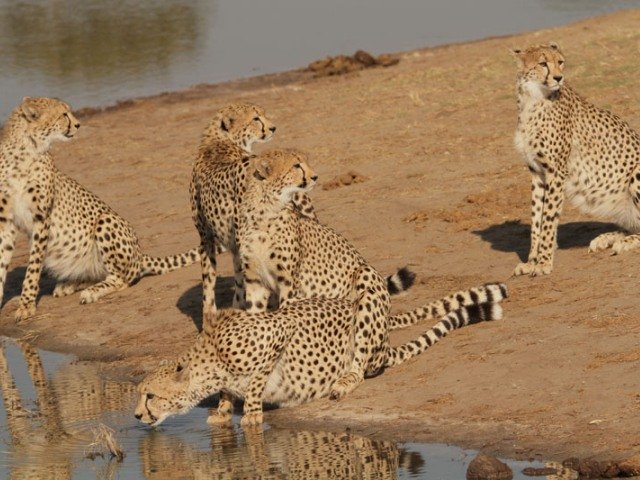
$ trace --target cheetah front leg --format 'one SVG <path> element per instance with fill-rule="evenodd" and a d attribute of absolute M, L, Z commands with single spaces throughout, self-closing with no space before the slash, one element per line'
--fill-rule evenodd
<path fill-rule="evenodd" d="M 15 321 L 21 321 L 34 315 L 36 311 L 36 302 L 39 291 L 39 285 L 48 241 L 50 222 L 48 212 L 45 214 L 42 208 L 37 208 L 33 220 L 29 258 L 26 272 L 22 287 L 22 291 L 19 306 L 15 314 Z"/>
<path fill-rule="evenodd" d="M 243 416 L 240 423 L 242 427 L 247 427 L 261 425 L 263 421 L 262 399 L 264 390 L 269 377 L 270 372 L 260 371 L 255 373 L 251 378 L 247 389 L 245 393 Z"/>
<path fill-rule="evenodd" d="M 550 274 L 553 269 L 553 260 L 557 242 L 557 231 L 564 200 L 564 189 L 565 175 L 556 171 L 547 171 L 544 176 L 539 176 L 535 173 L 532 174 L 532 211 L 531 244 L 528 262 L 519 264 L 514 271 L 514 275 L 533 275 L 531 276 Z"/>
<path fill-rule="evenodd" d="M 0 202 L 3 204 L 0 207 L 0 304 L 1 306 L 4 294 L 4 290 L 8 268 L 12 257 L 16 232 L 16 228 L 10 215 L 6 210 L 6 200 L 1 197 Z"/>
<path fill-rule="evenodd" d="M 233 308 L 239 309 L 243 307 L 245 300 L 246 296 L 245 281 L 244 282 L 245 277 L 244 272 L 242 266 L 242 260 L 240 254 L 237 252 L 233 252 L 234 278 L 234 283 L 235 291 L 234 289 Z"/>

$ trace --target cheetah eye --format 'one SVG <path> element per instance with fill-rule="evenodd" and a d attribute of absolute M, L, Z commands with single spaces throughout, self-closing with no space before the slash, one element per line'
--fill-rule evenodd
<path fill-rule="evenodd" d="M 150 400 L 154 398 L 155 396 L 155 394 L 151 393 L 147 393 L 146 396 L 147 399 Z"/>
<path fill-rule="evenodd" d="M 564 62 L 563 60 L 559 60 L 558 63 L 559 66 L 561 66 L 565 63 Z"/>
<path fill-rule="evenodd" d="M 260 121 L 260 118 L 258 117 L 254 117 L 253 120 L 256 121 Z"/>
<path fill-rule="evenodd" d="M 546 61 L 544 62 L 540 62 L 539 65 L 543 67 L 547 67 L 547 63 Z"/>
<path fill-rule="evenodd" d="M 301 169 L 302 167 L 300 163 L 298 163 L 294 165 L 294 168 L 299 168 Z"/>

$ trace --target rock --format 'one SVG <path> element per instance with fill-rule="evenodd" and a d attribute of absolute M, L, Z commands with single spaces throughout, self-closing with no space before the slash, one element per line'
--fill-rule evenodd
<path fill-rule="evenodd" d="M 496 458 L 495 457 L 480 453 L 470 462 L 466 475 L 467 480 L 511 480 L 513 477 L 513 473 L 510 467 Z"/>
<path fill-rule="evenodd" d="M 640 476 L 640 454 L 637 454 L 619 463 L 619 467 L 621 476 Z"/>
<path fill-rule="evenodd" d="M 394 55 L 385 54 L 375 57 L 366 51 L 358 50 L 353 56 L 339 55 L 318 60 L 308 65 L 307 70 L 313 72 L 316 77 L 325 76 L 339 75 L 377 66 L 386 67 L 393 66 L 399 62 L 399 57 Z"/>
<path fill-rule="evenodd" d="M 563 465 L 577 471 L 580 479 L 597 478 L 614 478 L 634 476 L 635 474 L 626 473 L 638 467 L 637 463 L 633 464 L 631 458 L 625 467 L 628 471 L 621 468 L 624 462 L 610 461 L 598 461 L 590 459 L 585 459 L 571 458 L 563 461 Z"/>

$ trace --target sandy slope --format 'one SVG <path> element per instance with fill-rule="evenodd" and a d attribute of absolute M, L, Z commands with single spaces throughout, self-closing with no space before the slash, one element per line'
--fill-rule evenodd
<path fill-rule="evenodd" d="M 160 96 L 85 117 L 78 139 L 54 150 L 58 165 L 104 199 L 133 223 L 147 252 L 160 255 L 188 249 L 198 240 L 190 218 L 187 189 L 191 166 L 201 130 L 218 107 L 238 99 L 263 104 L 279 126 L 272 145 L 305 149 L 324 183 L 352 169 L 368 180 L 338 189 L 318 189 L 313 195 L 321 219 L 348 237 L 376 267 L 385 273 L 407 263 L 420 275 L 418 284 L 409 294 L 394 300 L 396 309 L 406 309 L 454 290 L 491 280 L 507 280 L 513 297 L 505 304 L 506 320 L 458 331 L 428 353 L 371 380 L 339 404 L 323 400 L 301 408 L 271 412 L 267 418 L 276 423 L 302 419 L 316 425 L 350 426 L 369 433 L 454 442 L 512 455 L 564 458 L 571 454 L 621 457 L 639 451 L 640 409 L 640 322 L 637 271 L 640 253 L 588 255 L 586 248 L 590 239 L 612 227 L 578 215 L 570 206 L 563 217 L 555 271 L 550 277 L 509 279 L 513 268 L 528 250 L 529 175 L 512 146 L 516 114 L 514 91 L 515 67 L 507 48 L 551 40 L 558 41 L 566 50 L 569 82 L 595 103 L 611 108 L 640 129 L 640 98 L 638 57 L 640 12 L 628 12 L 537 33 L 406 53 L 398 66 L 317 80 L 296 72 Z M 199 321 L 199 268 L 195 266 L 162 277 L 146 278 L 132 288 L 89 306 L 78 305 L 78 296 L 58 300 L 51 297 L 52 283 L 46 280 L 38 316 L 16 327 L 12 319 L 26 260 L 25 241 L 21 240 L 10 275 L 8 302 L 0 316 L 2 334 L 38 333 L 40 346 L 79 353 L 84 358 L 116 359 L 111 366 L 134 366 L 134 374 L 189 344 Z M 395 342 L 407 340 L 422 330 L 419 326 L 393 336 Z M 221 273 L 230 275 L 230 263 L 225 257 Z"/>

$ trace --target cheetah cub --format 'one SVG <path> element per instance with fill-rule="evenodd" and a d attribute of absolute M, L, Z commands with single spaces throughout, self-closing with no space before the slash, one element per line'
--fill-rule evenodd
<path fill-rule="evenodd" d="M 238 306 L 244 299 L 244 279 L 238 252 L 236 237 L 238 207 L 243 201 L 246 188 L 246 181 L 253 143 L 265 143 L 271 140 L 276 128 L 261 107 L 251 104 L 231 104 L 218 111 L 203 133 L 198 155 L 193 169 L 190 187 L 191 208 L 194 222 L 200 236 L 200 244 L 203 285 L 203 315 L 215 313 L 216 254 L 229 249 L 234 258 L 235 282 L 236 292 L 233 305 Z M 298 212 L 310 218 L 315 218 L 315 214 L 308 198 L 304 195 L 295 195 L 291 198 Z"/>
<path fill-rule="evenodd" d="M 13 250 L 16 230 L 24 231 L 30 238 L 29 259 L 18 308 L 15 315 L 17 321 L 34 315 L 42 267 L 46 268 L 58 281 L 53 295 L 59 297 L 81 290 L 81 303 L 90 303 L 109 293 L 126 288 L 144 275 L 165 273 L 198 260 L 197 248 L 184 254 L 159 258 L 151 257 L 142 253 L 136 236 L 130 224 L 112 210 L 96 196 L 56 168 L 49 153 L 50 145 L 55 141 L 66 141 L 74 137 L 80 125 L 67 104 L 57 99 L 25 97 L 20 105 L 11 114 L 4 128 L 0 142 L 0 303 Z"/>
<path fill-rule="evenodd" d="M 518 63 L 517 90 L 519 112 L 515 143 L 527 164 L 532 177 L 531 244 L 527 262 L 517 265 L 514 275 L 539 275 L 551 273 L 559 220 L 565 196 L 581 211 L 616 223 L 629 234 L 620 231 L 601 234 L 590 243 L 589 251 L 594 252 L 611 248 L 614 255 L 640 246 L 640 137 L 628 124 L 614 114 L 593 105 L 578 95 L 564 80 L 565 59 L 557 44 L 552 43 L 513 51 Z"/>

